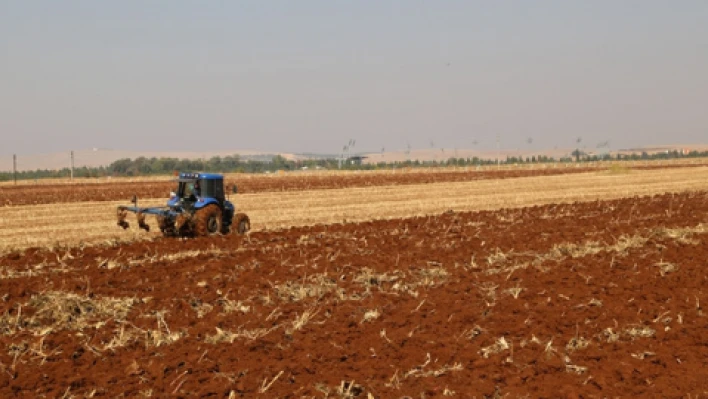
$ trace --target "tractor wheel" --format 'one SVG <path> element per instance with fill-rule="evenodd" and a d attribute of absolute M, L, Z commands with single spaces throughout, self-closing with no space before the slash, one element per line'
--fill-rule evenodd
<path fill-rule="evenodd" d="M 207 236 L 221 233 L 222 227 L 222 210 L 216 205 L 212 204 L 204 207 L 196 211 L 194 215 L 194 232 L 196 236 Z"/>
<path fill-rule="evenodd" d="M 233 225 L 234 223 L 237 234 L 242 235 L 248 232 L 251 226 L 249 217 L 243 213 L 239 213 L 235 215 Z"/>

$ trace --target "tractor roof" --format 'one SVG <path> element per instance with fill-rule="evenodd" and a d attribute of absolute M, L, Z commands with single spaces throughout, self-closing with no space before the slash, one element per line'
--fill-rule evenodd
<path fill-rule="evenodd" d="M 179 178 L 180 181 L 188 180 L 189 181 L 197 179 L 216 180 L 222 180 L 224 175 L 212 173 L 186 172 L 183 172 L 185 173 L 180 173 Z"/>

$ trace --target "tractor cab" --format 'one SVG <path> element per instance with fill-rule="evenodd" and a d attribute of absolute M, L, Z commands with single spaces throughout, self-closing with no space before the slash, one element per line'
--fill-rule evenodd
<path fill-rule="evenodd" d="M 203 173 L 181 173 L 178 178 L 176 191 L 172 193 L 168 206 L 186 205 L 199 208 L 210 203 L 216 203 L 222 207 L 225 202 L 225 195 L 223 183 L 223 176 L 219 174 Z"/>

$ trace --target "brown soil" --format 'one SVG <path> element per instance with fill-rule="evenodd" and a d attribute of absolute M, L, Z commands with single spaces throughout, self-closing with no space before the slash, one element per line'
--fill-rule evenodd
<path fill-rule="evenodd" d="M 102 396 L 253 397 L 260 393 L 268 397 L 441 397 L 455 393 L 457 397 L 609 397 L 613 396 L 696 397 L 708 391 L 708 349 L 705 345 L 706 316 L 705 261 L 708 256 L 708 193 L 693 193 L 472 213 L 448 213 L 433 217 L 313 227 L 186 240 L 168 238 L 113 247 L 93 247 L 55 252 L 33 249 L 0 257 L 0 293 L 0 396 Z M 130 303 L 121 312 L 108 306 L 119 299 Z M 61 296 L 75 298 L 62 307 Z"/>

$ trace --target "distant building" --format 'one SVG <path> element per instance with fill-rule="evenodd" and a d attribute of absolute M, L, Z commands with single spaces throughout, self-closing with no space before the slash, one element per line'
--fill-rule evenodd
<path fill-rule="evenodd" d="M 348 158 L 347 157 L 346 163 L 352 165 L 361 165 L 363 164 L 363 160 L 369 158 L 366 156 L 353 156 Z"/>

